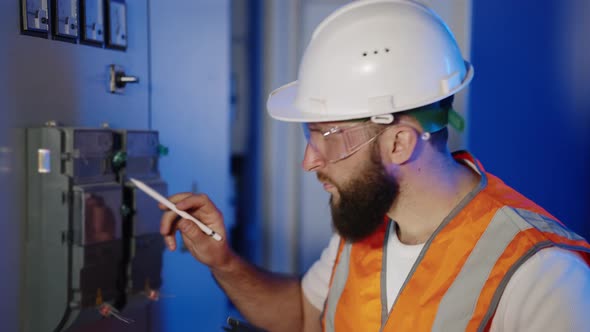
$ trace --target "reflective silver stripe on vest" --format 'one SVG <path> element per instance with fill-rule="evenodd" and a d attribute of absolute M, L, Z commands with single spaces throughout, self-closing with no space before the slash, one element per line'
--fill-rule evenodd
<path fill-rule="evenodd" d="M 395 231 L 395 227 L 394 222 L 390 219 L 388 222 L 386 229 L 385 237 L 382 249 L 382 259 L 380 283 L 381 303 L 381 330 L 385 326 L 389 314 L 388 310 L 387 293 L 387 282 L 386 278 L 387 258 L 387 248 L 391 232 Z"/>
<path fill-rule="evenodd" d="M 497 260 L 518 233 L 533 227 L 571 239 L 582 239 L 577 235 L 562 228 L 556 221 L 526 210 L 504 207 L 498 210 L 466 261 L 460 272 L 442 299 L 431 331 L 464 331 L 472 317 L 478 300 L 487 279 Z M 496 309 L 502 294 L 509 280 L 516 270 L 529 258 L 541 249 L 550 246 L 551 242 L 547 241 L 539 243 L 531 249 L 512 266 L 503 278 L 495 292 L 487 312 L 477 331 L 483 331 Z"/>
<path fill-rule="evenodd" d="M 477 331 L 484 331 L 485 327 L 493 316 L 500 300 L 503 292 L 511 277 L 523 263 L 541 249 L 555 245 L 567 249 L 590 253 L 590 250 L 584 247 L 572 245 L 556 244 L 548 240 L 537 244 L 521 257 L 509 270 L 506 274 L 496 290 L 487 312 Z M 543 232 L 552 233 L 566 238 L 572 240 L 584 240 L 583 238 L 569 230 L 554 220 L 530 211 L 522 209 L 510 209 L 513 214 L 512 222 L 523 223 L 528 223 Z"/>
<path fill-rule="evenodd" d="M 584 241 L 584 238 L 574 233 L 556 221 L 547 217 L 527 210 L 521 209 L 514 209 L 514 212 L 523 219 L 542 232 L 554 233 L 555 234 L 561 236 L 570 240 L 578 241 L 580 240 Z"/>
<path fill-rule="evenodd" d="M 505 207 L 498 210 L 467 259 L 459 274 L 442 299 L 431 331 L 464 331 L 469 323 L 481 292 L 486 281 L 497 260 L 519 232 L 532 227 L 526 223 L 518 225 L 510 222 L 511 216 L 507 211 L 513 211 Z"/>
<path fill-rule="evenodd" d="M 436 237 L 479 193 L 484 190 L 488 183 L 487 177 L 483 171 L 479 169 L 477 165 L 472 163 L 467 160 L 463 160 L 473 167 L 471 168 L 476 168 L 477 173 L 481 174 L 480 182 L 477 187 L 464 197 L 461 201 L 449 214 L 425 243 L 416 261 L 413 265 L 409 273 L 401 287 L 398 294 L 394 300 L 386 320 L 381 327 L 380 332 L 384 330 L 389 321 L 389 317 L 391 312 L 396 305 L 400 294 L 402 293 L 430 248 L 430 246 Z M 382 294 L 382 298 L 386 298 L 388 294 Z M 382 286 L 382 291 L 385 292 L 385 290 Z M 394 263 L 393 261 L 388 263 Z M 391 323 L 395 325 L 395 322 Z"/>
<path fill-rule="evenodd" d="M 346 284 L 350 262 L 350 255 L 352 247 L 351 243 L 346 242 L 343 248 L 338 264 L 334 273 L 332 284 L 329 291 L 326 305 L 325 328 L 327 332 L 335 332 L 335 326 L 334 321 L 338 302 Z"/>

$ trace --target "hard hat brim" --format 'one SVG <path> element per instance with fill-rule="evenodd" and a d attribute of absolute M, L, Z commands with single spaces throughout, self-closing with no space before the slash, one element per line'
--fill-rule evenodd
<path fill-rule="evenodd" d="M 345 121 L 385 114 L 381 111 L 372 111 L 368 110 L 365 112 L 357 113 L 353 116 L 349 113 L 337 114 L 330 112 L 331 113 L 306 112 L 300 109 L 296 105 L 296 101 L 298 90 L 298 81 L 293 81 L 275 90 L 270 93 L 266 104 L 269 115 L 273 118 L 280 121 L 309 123 L 318 122 Z M 438 101 L 457 93 L 470 83 L 474 75 L 474 71 L 473 67 L 468 61 L 464 61 L 466 68 L 465 75 L 462 82 L 451 90 L 434 98 L 425 100 L 418 104 L 414 105 L 407 105 L 397 108 L 392 108 L 386 113 L 394 113 L 409 110 L 430 104 Z"/>
<path fill-rule="evenodd" d="M 300 109 L 296 105 L 296 100 L 298 89 L 298 81 L 294 81 L 277 89 L 270 93 L 267 103 L 267 109 L 270 116 L 277 120 L 289 122 L 312 123 L 317 122 L 342 121 L 368 117 L 379 114 L 363 113 L 352 115 L 350 114 L 330 114 L 306 112 Z"/>

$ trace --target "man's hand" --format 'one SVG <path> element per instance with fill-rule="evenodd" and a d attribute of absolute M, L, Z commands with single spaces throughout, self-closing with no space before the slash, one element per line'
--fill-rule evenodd
<path fill-rule="evenodd" d="M 186 211 L 204 224 L 208 226 L 222 237 L 222 241 L 217 241 L 206 234 L 192 221 L 179 217 L 175 212 L 171 211 L 161 204 L 159 205 L 160 209 L 165 210 L 161 220 L 161 226 L 160 231 L 168 248 L 173 251 L 177 246 L 175 238 L 176 230 L 180 231 L 186 247 L 196 259 L 211 268 L 218 269 L 222 269 L 229 264 L 234 255 L 227 243 L 226 233 L 222 214 L 208 197 L 203 194 L 179 193 L 168 198 L 180 210 Z"/>
<path fill-rule="evenodd" d="M 275 274 L 260 269 L 240 258 L 232 251 L 228 245 L 222 214 L 206 195 L 187 193 L 180 193 L 168 198 L 180 210 L 185 211 L 222 236 L 222 241 L 217 241 L 202 232 L 200 228 L 190 220 L 183 219 L 174 212 L 161 205 L 161 209 L 166 211 L 162 217 L 160 233 L 164 236 L 166 244 L 170 250 L 175 250 L 177 246 L 175 239 L 176 230 L 180 231 L 187 248 L 196 259 L 209 267 L 218 284 L 224 291 L 248 321 L 254 325 L 270 331 L 319 331 L 321 327 L 319 323 L 320 311 L 314 308 L 308 301 L 303 298 L 299 278 Z M 303 315 L 309 315 L 309 323 Z"/>

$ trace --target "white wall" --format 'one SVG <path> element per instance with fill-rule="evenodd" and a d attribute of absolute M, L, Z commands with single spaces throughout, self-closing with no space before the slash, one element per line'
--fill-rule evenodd
<path fill-rule="evenodd" d="M 152 103 L 152 128 L 159 131 L 162 143 L 170 147 L 170 154 L 162 159 L 160 165 L 163 178 L 169 183 L 169 193 L 195 191 L 207 193 L 223 213 L 229 228 L 233 223 L 233 209 L 230 203 L 231 194 L 230 171 L 230 105 L 229 100 L 230 56 L 230 8 L 228 0 L 174 1 L 152 0 L 150 6 L 151 21 Z M 208 269 L 196 262 L 188 252 L 167 252 L 164 256 L 162 293 L 174 296 L 162 298 L 158 308 L 166 331 L 217 331 L 222 326 L 227 315 L 227 301 L 213 280 Z"/>
<path fill-rule="evenodd" d="M 273 120 L 266 114 L 266 110 L 261 110 L 263 121 L 263 170 L 263 187 L 262 191 L 264 236 L 263 261 L 266 267 L 278 272 L 297 272 L 298 259 L 299 209 L 300 182 L 299 160 L 293 149 L 299 142 L 300 129 L 298 125 L 290 124 Z M 265 34 L 263 43 L 265 47 L 263 67 L 265 97 L 272 90 L 295 79 L 299 60 L 299 46 L 301 1 L 277 1 L 269 0 L 265 2 Z"/>

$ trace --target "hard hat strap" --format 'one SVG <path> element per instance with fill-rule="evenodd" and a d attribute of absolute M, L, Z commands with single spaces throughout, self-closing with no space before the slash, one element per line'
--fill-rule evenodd
<path fill-rule="evenodd" d="M 462 132 L 464 128 L 464 121 L 461 115 L 452 108 L 447 109 L 439 107 L 425 107 L 413 110 L 407 113 L 416 119 L 420 124 L 424 131 L 424 132 L 433 133 L 438 131 L 450 124 L 456 131 Z"/>

